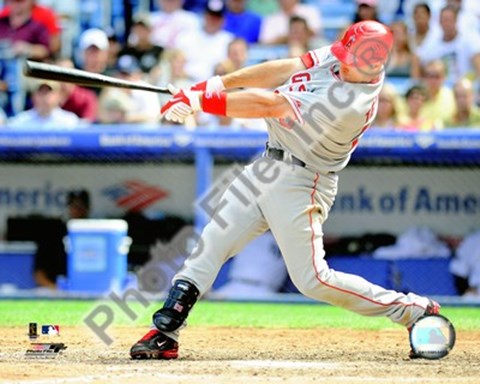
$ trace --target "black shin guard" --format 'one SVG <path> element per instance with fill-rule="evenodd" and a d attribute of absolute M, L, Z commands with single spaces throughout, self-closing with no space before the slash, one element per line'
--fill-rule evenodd
<path fill-rule="evenodd" d="M 197 300 L 199 295 L 199 290 L 190 282 L 183 280 L 177 280 L 169 291 L 169 295 L 162 308 L 153 314 L 153 323 L 160 331 L 169 332 L 177 330 L 184 322 L 188 315 L 190 310 Z"/>

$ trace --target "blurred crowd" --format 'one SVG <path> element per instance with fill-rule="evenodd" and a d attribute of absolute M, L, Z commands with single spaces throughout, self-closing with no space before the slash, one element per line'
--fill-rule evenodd
<path fill-rule="evenodd" d="M 395 36 L 395 46 L 386 70 L 387 82 L 379 98 L 377 119 L 374 124 L 376 128 L 415 131 L 438 130 L 453 127 L 478 127 L 480 123 L 480 37 L 479 32 L 480 2 L 472 0 L 330 0 L 161 0 L 116 2 L 83 0 L 69 2 L 57 0 L 5 0 L 0 13 L 0 125 L 15 127 L 73 128 L 90 124 L 138 124 L 155 127 L 168 123 L 160 119 L 160 106 L 169 96 L 142 91 L 109 88 L 101 89 L 86 88 L 71 84 L 25 79 L 20 75 L 22 60 L 30 59 L 117 77 L 125 80 L 140 81 L 162 86 L 172 83 L 179 88 L 188 87 L 211 76 L 226 74 L 242 67 L 273 58 L 298 56 L 307 51 L 330 43 L 341 35 L 349 23 L 370 19 L 379 20 L 390 26 Z M 263 121 L 220 118 L 200 113 L 184 124 L 190 130 L 196 127 L 265 130 Z M 110 3 L 110 14 L 104 11 Z"/>

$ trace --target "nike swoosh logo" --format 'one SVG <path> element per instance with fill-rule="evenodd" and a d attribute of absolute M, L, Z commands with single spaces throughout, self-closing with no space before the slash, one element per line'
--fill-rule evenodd
<path fill-rule="evenodd" d="M 171 99 L 171 102 L 174 103 L 178 102 L 183 100 L 183 97 L 179 96 L 181 97 L 175 97 Z"/>
<path fill-rule="evenodd" d="M 157 347 L 161 348 L 162 347 L 166 344 L 166 340 L 165 340 L 161 342 L 157 341 Z"/>

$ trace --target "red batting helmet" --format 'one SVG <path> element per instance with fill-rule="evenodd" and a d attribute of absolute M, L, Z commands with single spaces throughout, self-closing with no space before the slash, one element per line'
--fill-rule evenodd
<path fill-rule="evenodd" d="M 356 23 L 349 27 L 345 33 L 342 39 L 337 41 L 332 44 L 331 49 L 332 53 L 343 63 L 349 65 L 354 65 L 358 67 L 373 66 L 380 64 L 385 64 L 388 60 L 393 44 L 393 35 L 390 29 L 384 25 L 378 22 L 369 20 Z"/>

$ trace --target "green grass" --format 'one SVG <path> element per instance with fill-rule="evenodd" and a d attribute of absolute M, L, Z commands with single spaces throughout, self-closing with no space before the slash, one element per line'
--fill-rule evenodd
<path fill-rule="evenodd" d="M 196 306 L 189 319 L 189 325 L 273 328 L 340 328 L 363 329 L 384 329 L 397 327 L 386 318 L 380 317 L 363 317 L 344 310 L 326 305 L 305 304 L 257 303 L 237 303 L 200 301 Z M 149 325 L 152 314 L 162 303 L 152 303 L 146 308 L 136 301 L 129 301 L 128 305 L 136 319 L 133 320 L 112 301 L 38 300 L 0 300 L 0 326 L 24 326 L 30 322 L 45 324 L 51 323 L 66 326 L 81 325 L 84 318 L 97 308 L 112 316 L 112 325 Z M 442 307 L 442 313 L 452 321 L 458 330 L 475 330 L 480 329 L 480 308 L 466 307 Z M 99 315 L 94 319 L 98 324 L 105 319 L 105 315 Z"/>

